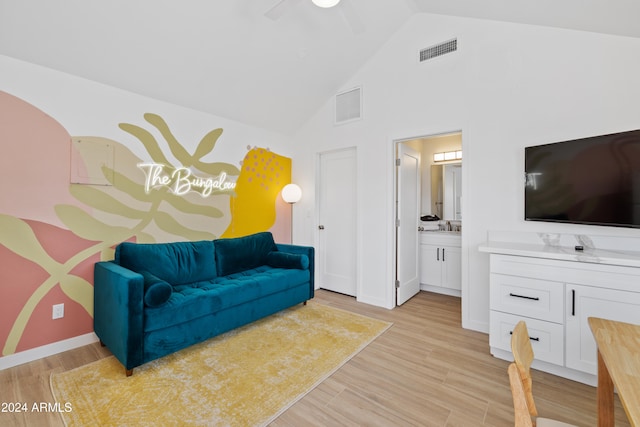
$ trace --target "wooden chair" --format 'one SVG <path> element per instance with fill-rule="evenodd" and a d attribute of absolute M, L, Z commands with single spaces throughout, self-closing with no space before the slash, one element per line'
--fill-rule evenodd
<path fill-rule="evenodd" d="M 532 390 L 532 380 L 530 370 L 531 365 L 534 359 L 534 355 L 527 327 L 525 321 L 519 321 L 513 329 L 511 340 L 511 348 L 515 363 L 519 372 L 522 383 L 527 404 L 531 417 L 536 417 L 538 414 L 533 397 Z"/>
<path fill-rule="evenodd" d="M 563 426 L 568 427 L 573 425 L 557 421 L 538 417 L 538 412 L 534 400 L 532 392 L 532 380 L 530 368 L 535 356 L 534 355 L 525 321 L 519 321 L 512 332 L 511 343 L 512 352 L 514 357 L 514 362 L 509 366 L 508 371 L 514 404 L 515 418 L 515 427 L 528 427 L 535 426 L 540 427 Z"/>
<path fill-rule="evenodd" d="M 527 403 L 526 395 L 521 378 L 519 369 L 515 363 L 511 363 L 508 368 L 508 372 L 513 399 L 515 419 L 515 427 L 576 427 L 576 426 L 562 422 L 546 418 L 537 417 L 533 419 L 530 413 L 530 409 Z"/>

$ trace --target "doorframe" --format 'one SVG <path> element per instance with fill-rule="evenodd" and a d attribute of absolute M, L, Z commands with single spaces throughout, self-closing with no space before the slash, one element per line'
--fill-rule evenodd
<path fill-rule="evenodd" d="M 461 140 L 463 155 L 463 168 L 464 168 L 465 136 L 465 131 L 461 128 L 456 129 L 441 131 L 430 133 L 429 132 L 415 136 L 392 138 L 389 152 L 390 160 L 388 164 L 392 165 L 390 169 L 391 179 L 391 198 L 389 207 L 390 211 L 389 232 L 390 240 L 388 256 L 391 265 L 387 291 L 387 299 L 389 308 L 396 307 L 397 253 L 397 241 L 396 214 L 397 216 L 396 201 L 398 195 L 397 168 L 396 163 L 398 144 L 404 143 L 418 139 L 425 139 L 457 133 L 461 133 Z M 466 273 L 468 258 L 465 249 L 464 240 L 464 235 L 465 227 L 463 226 L 461 231 L 462 249 L 462 272 L 461 302 L 463 306 L 462 315 L 464 318 L 464 309 L 466 289 L 466 281 L 468 277 Z M 462 188 L 462 194 L 465 194 L 466 186 L 466 175 L 463 171 Z M 464 195 L 461 202 L 462 213 L 466 211 Z"/>
<path fill-rule="evenodd" d="M 354 145 L 326 150 L 315 152 L 315 205 L 314 214 L 315 220 L 313 236 L 316 248 L 319 248 L 320 242 L 320 231 L 318 227 L 320 224 L 320 185 L 321 155 L 328 154 L 351 150 L 354 152 L 355 160 L 355 181 L 354 185 L 355 189 L 355 226 L 356 230 L 355 243 L 355 260 L 356 264 L 355 269 L 356 295 L 355 297 L 358 301 L 361 294 L 361 284 L 360 280 L 361 276 L 361 236 L 360 221 L 358 221 L 358 216 L 360 209 L 360 178 L 359 174 L 360 168 L 360 159 L 358 147 Z M 316 284 L 318 289 L 320 288 L 319 283 L 319 265 L 316 269 Z"/>

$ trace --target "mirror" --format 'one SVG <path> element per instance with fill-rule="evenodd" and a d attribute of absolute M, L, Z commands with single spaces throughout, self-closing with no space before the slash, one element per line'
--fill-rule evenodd
<path fill-rule="evenodd" d="M 428 136 L 401 142 L 420 152 L 420 188 L 421 192 L 420 203 L 420 217 L 426 217 L 436 215 L 442 220 L 461 221 L 462 215 L 461 209 L 462 183 L 461 179 L 462 171 L 462 160 L 453 159 L 442 161 L 437 160 L 440 154 L 445 155 L 462 150 L 462 132 L 453 132 Z"/>
<path fill-rule="evenodd" d="M 431 165 L 431 211 L 444 220 L 462 220 L 461 204 L 462 190 L 462 182 L 461 178 L 462 170 L 462 162 L 453 162 L 455 163 L 437 164 Z"/>

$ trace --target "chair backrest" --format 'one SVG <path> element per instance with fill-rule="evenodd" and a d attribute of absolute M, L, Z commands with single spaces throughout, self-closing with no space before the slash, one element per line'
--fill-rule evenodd
<path fill-rule="evenodd" d="M 533 427 L 533 424 L 524 389 L 519 370 L 515 363 L 511 363 L 508 368 L 508 371 L 513 400 L 515 419 L 515 427 Z"/>
<path fill-rule="evenodd" d="M 530 416 L 535 417 L 538 415 L 537 409 L 533 398 L 532 389 L 532 381 L 530 369 L 534 356 L 527 327 L 525 321 L 519 321 L 513 329 L 511 340 L 511 347 L 514 358 L 514 361 L 520 376 Z"/>

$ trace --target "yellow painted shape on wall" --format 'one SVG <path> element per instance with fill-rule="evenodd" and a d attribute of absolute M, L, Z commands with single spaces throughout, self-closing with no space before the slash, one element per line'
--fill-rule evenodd
<path fill-rule="evenodd" d="M 221 237 L 237 237 L 268 230 L 274 225 L 276 217 L 276 201 L 283 187 L 291 181 L 291 159 L 274 153 L 264 148 L 254 148 L 248 152 L 242 163 L 242 168 L 236 183 L 235 194 L 230 200 L 231 221 L 229 226 Z"/>

